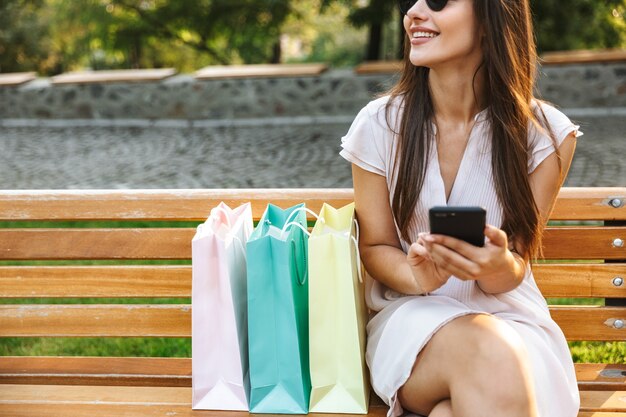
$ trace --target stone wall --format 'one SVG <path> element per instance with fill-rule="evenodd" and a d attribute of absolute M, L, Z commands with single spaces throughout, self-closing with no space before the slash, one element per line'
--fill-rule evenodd
<path fill-rule="evenodd" d="M 291 78 L 262 78 L 198 80 L 191 75 L 175 75 L 159 82 L 79 84 L 52 84 L 49 79 L 40 78 L 16 87 L 0 87 L 0 119 L 81 119 L 202 120 L 232 120 L 268 118 L 321 117 L 354 116 L 365 103 L 388 87 L 394 81 L 391 74 L 357 75 L 351 70 L 330 70 L 318 76 Z M 597 64 L 553 65 L 543 67 L 540 71 L 539 89 L 543 98 L 565 108 L 626 108 L 626 62 Z"/>

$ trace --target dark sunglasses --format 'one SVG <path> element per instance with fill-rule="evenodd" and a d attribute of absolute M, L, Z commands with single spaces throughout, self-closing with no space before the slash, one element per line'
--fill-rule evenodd
<path fill-rule="evenodd" d="M 449 0 L 426 0 L 427 6 L 433 11 L 437 12 L 442 10 L 446 5 Z M 418 0 L 398 0 L 398 5 L 400 10 L 403 15 L 406 15 L 411 8 L 416 4 Z"/>

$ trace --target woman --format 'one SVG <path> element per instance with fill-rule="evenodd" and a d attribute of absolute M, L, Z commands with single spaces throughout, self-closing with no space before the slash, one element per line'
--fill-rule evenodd
<path fill-rule="evenodd" d="M 367 104 L 342 140 L 342 156 L 352 163 L 356 208 L 361 229 L 360 248 L 362 260 L 368 272 L 366 291 L 369 308 L 377 313 L 368 325 L 367 359 L 375 392 L 390 405 L 389 416 L 399 416 L 404 410 L 429 417 L 504 416 L 576 417 L 580 403 L 572 360 L 562 332 L 551 319 L 545 302 L 535 283 L 528 261 L 537 256 L 542 232 L 573 156 L 578 127 L 555 108 L 532 99 L 536 57 L 528 0 L 400 0 L 407 37 L 404 69 L 398 82 L 389 95 Z M 428 234 L 428 208 L 440 205 L 483 206 L 488 211 L 484 247 L 476 247 L 448 236 Z"/>

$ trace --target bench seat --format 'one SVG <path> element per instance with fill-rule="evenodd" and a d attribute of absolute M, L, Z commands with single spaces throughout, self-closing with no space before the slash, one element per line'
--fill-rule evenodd
<path fill-rule="evenodd" d="M 352 200 L 352 190 L 160 190 L 0 191 L 0 346 L 4 338 L 64 338 L 163 337 L 190 338 L 191 334 L 191 290 L 190 241 L 197 223 L 206 219 L 211 208 L 223 201 L 233 207 L 250 200 L 257 221 L 269 201 L 285 208 L 304 201 L 314 212 L 326 201 L 338 208 Z M 0 356 L 0 416 L 132 417 L 185 416 L 245 417 L 246 412 L 191 411 L 191 358 L 54 356 Z M 618 324 L 626 319 L 626 283 L 619 285 L 618 278 L 626 279 L 626 249 L 618 240 L 626 240 L 626 188 L 565 188 L 561 192 L 544 239 L 546 261 L 532 265 L 537 283 L 547 298 L 594 299 L 594 304 L 551 305 L 550 311 L 569 341 L 626 341 L 626 329 Z M 610 364 L 579 363 L 575 365 L 583 405 L 578 417 L 626 417 L 626 358 Z M 369 416 L 385 417 L 387 409 L 376 396 L 372 397 Z"/>

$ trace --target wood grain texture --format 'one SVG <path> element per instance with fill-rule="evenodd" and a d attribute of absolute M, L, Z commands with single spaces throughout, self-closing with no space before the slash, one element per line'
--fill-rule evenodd
<path fill-rule="evenodd" d="M 292 77 L 313 76 L 320 75 L 328 69 L 328 65 L 320 63 L 314 63 L 308 64 L 269 64 L 237 65 L 209 66 L 196 71 L 195 78 L 202 80 L 221 79 L 258 78 Z"/>
<path fill-rule="evenodd" d="M 614 277 L 626 277 L 626 263 L 606 264 L 588 264 L 576 263 L 574 264 L 534 264 L 532 268 L 535 279 L 542 293 L 546 297 L 604 298 L 626 298 L 626 283 L 618 287 L 613 284 Z"/>
<path fill-rule="evenodd" d="M 27 305 L 20 304 L 16 305 L 0 305 L 0 337 L 191 337 L 191 305 L 185 305 Z"/>
<path fill-rule="evenodd" d="M 550 315 L 563 331 L 567 340 L 572 341 L 621 341 L 626 340 L 626 328 L 618 329 L 612 327 L 612 320 L 619 319 L 626 321 L 626 309 L 617 307 L 583 306 L 579 307 L 567 306 L 550 306 Z"/>
<path fill-rule="evenodd" d="M 63 385 L 129 386 L 152 386 L 191 387 L 191 358 L 105 357 L 0 357 L 0 384 Z"/>
<path fill-rule="evenodd" d="M 0 298 L 28 298 L 32 297 L 51 298 L 82 298 L 91 297 L 124 298 L 161 297 L 191 297 L 191 265 L 126 266 L 112 265 L 110 266 L 34 266 L 0 267 Z M 576 264 L 533 264 L 533 271 L 537 284 L 545 297 L 606 298 L 626 298 L 626 283 L 617 288 L 613 283 L 615 277 L 626 277 L 626 264 Z"/>
<path fill-rule="evenodd" d="M 0 337 L 191 337 L 191 305 L 162 305 L 32 305 L 18 304 L 16 305 L 0 305 Z M 552 306 L 550 311 L 553 318 L 564 332 L 568 341 L 587 340 L 620 341 L 626 339 L 626 329 L 616 329 L 605 323 L 610 320 L 619 319 L 626 320 L 626 309 L 615 307 L 585 306 Z"/>
<path fill-rule="evenodd" d="M 622 247 L 616 247 L 612 245 L 616 237 L 626 241 L 626 228 L 622 227 L 548 227 L 545 231 L 543 241 L 544 253 L 545 259 L 604 259 L 619 260 L 626 259 L 626 244 Z"/>
<path fill-rule="evenodd" d="M 128 415 L 133 416 L 164 416 L 169 415 L 231 417 L 250 417 L 248 412 L 200 412 L 191 410 L 191 389 L 172 387 L 123 387 L 18 385 L 6 384 L 0 391 L 0 415 L 39 416 L 54 416 L 61 415 L 68 417 L 89 415 L 102 416 Z M 626 403 L 623 399 L 626 395 L 624 391 L 607 392 L 597 391 L 582 391 L 581 396 L 581 412 L 626 412 Z M 383 417 L 388 409 L 381 405 L 370 406 L 369 416 Z M 340 416 L 329 414 L 309 414 L 313 416 Z M 65 407 L 62 411 L 59 406 Z"/>
<path fill-rule="evenodd" d="M 580 393 L 581 401 L 581 406 L 580 411 L 588 411 L 586 412 L 594 411 L 617 412 L 626 413 L 626 391 L 583 391 Z"/>
<path fill-rule="evenodd" d="M 191 259 L 191 241 L 195 233 L 195 229 L 189 228 L 174 228 L 136 229 L 132 228 L 110 229 L 76 229 L 0 229 L 0 259 L 11 260 L 72 260 L 91 259 L 114 260 L 133 259 L 138 260 L 161 259 L 168 260 Z"/>
<path fill-rule="evenodd" d="M 53 298 L 59 297 L 68 298 L 104 297 L 109 298 L 173 297 L 191 297 L 191 266 L 187 265 L 181 266 L 163 265 L 151 266 L 119 266 L 34 266 L 0 267 L 0 298 L 28 298 L 32 297 Z"/>
<path fill-rule="evenodd" d="M 0 357 L 0 384 L 17 384 L 38 385 L 42 384 L 57 385 L 134 386 L 156 386 L 191 387 L 191 358 L 101 357 Z M 583 390 L 626 390 L 626 365 L 577 363 L 575 367 L 579 388 Z"/>
<path fill-rule="evenodd" d="M 584 390 L 615 390 L 626 391 L 626 364 L 603 364 L 581 363 L 575 364 L 576 376 L 578 381 L 579 389 Z"/>
<path fill-rule="evenodd" d="M 191 259 L 191 241 L 196 231 L 192 228 L 150 228 L 82 229 L 78 228 L 64 229 L 29 229 L 0 229 L 0 260 L 70 260 L 91 259 L 112 260 L 116 259 L 143 260 L 153 259 L 174 260 Z M 626 259 L 626 246 L 619 248 L 612 245 L 614 239 L 620 237 L 626 241 L 626 228 L 612 227 L 551 227 L 546 229 L 544 240 L 544 255 L 546 259 Z"/>
<path fill-rule="evenodd" d="M 353 200 L 353 191 L 349 189 L 196 189 L 192 190 L 3 190 L 0 194 L 0 220 L 191 220 L 198 221 L 206 219 L 211 209 L 222 201 L 233 208 L 245 202 L 252 202 L 253 216 L 258 221 L 269 201 L 284 208 L 303 202 L 314 211 L 318 212 L 325 201 L 339 208 Z M 559 220 L 626 220 L 626 205 L 619 208 L 614 208 L 608 204 L 614 198 L 626 199 L 626 187 L 600 188 L 562 188 L 550 219 Z"/>

